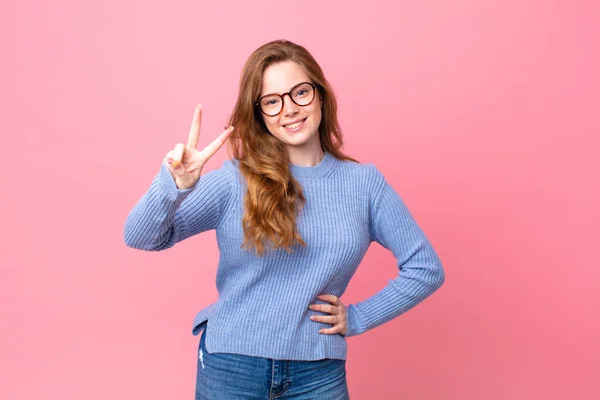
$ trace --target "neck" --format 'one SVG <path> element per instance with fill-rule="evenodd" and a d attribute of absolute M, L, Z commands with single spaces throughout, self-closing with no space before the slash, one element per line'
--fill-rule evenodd
<path fill-rule="evenodd" d="M 322 161 L 324 157 L 324 153 L 319 142 L 316 142 L 316 146 L 311 146 L 311 148 L 294 148 L 290 146 L 288 148 L 288 152 L 289 162 L 297 166 L 306 167 L 316 166 Z"/>
<path fill-rule="evenodd" d="M 336 159 L 330 153 L 326 152 L 321 154 L 323 154 L 322 160 L 318 161 L 313 165 L 309 165 L 305 166 L 298 165 L 291 162 L 289 164 L 290 170 L 293 176 L 297 178 L 318 178 L 327 176 L 331 171 L 334 167 L 336 163 Z"/>

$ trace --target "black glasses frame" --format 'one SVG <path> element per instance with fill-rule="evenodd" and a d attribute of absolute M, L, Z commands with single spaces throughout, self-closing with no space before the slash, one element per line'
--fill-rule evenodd
<path fill-rule="evenodd" d="M 318 85 L 310 82 L 301 82 L 293 87 L 290 91 L 286 92 L 287 93 L 279 94 L 275 93 L 267 94 L 259 98 L 254 104 L 264 115 L 271 117 L 279 115 L 282 112 L 284 104 L 284 98 L 287 94 L 291 100 L 297 105 L 302 107 L 310 105 L 314 100 L 316 93 Z M 296 102 L 291 95 L 291 94 L 295 89 L 304 84 L 309 84 L 313 89 L 313 96 L 311 100 L 307 104 L 301 105 Z M 265 113 L 260 105 L 262 99 L 268 96 L 272 96 L 277 94 L 281 99 L 281 109 L 277 113 L 272 115 Z"/>

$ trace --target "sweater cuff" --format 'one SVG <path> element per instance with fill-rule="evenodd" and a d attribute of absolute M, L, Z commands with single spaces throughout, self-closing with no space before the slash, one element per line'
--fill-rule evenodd
<path fill-rule="evenodd" d="M 166 165 L 166 161 L 163 161 L 160 171 L 159 176 L 159 187 L 161 191 L 166 194 L 168 199 L 180 202 L 191 193 L 196 186 L 198 182 L 190 188 L 186 189 L 179 189 L 176 184 L 174 179 Z"/>
<path fill-rule="evenodd" d="M 354 305 L 350 304 L 347 308 L 347 332 L 345 336 L 349 337 L 357 335 L 361 333 L 358 322 L 358 315 Z"/>

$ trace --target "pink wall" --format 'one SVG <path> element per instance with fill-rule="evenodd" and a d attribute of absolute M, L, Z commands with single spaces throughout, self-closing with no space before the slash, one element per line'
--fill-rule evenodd
<path fill-rule="evenodd" d="M 189 331 L 196 311 L 217 298 L 214 283 L 218 255 L 214 232 L 207 232 L 162 253 L 146 253 L 125 247 L 122 236 L 125 217 L 158 171 L 163 156 L 176 142 L 185 141 L 195 102 L 205 106 L 200 146 L 219 134 L 237 94 L 237 80 L 244 60 L 256 47 L 272 39 L 287 38 L 306 46 L 321 64 L 338 94 L 347 152 L 363 162 L 374 162 L 399 192 L 438 251 L 447 271 L 443 289 L 403 316 L 349 341 L 348 378 L 352 399 L 588 399 L 599 398 L 600 274 L 598 267 L 600 181 L 598 3 L 590 1 L 446 1 L 401 2 L 259 1 L 231 3 L 190 1 L 162 2 L 128 1 L 19 1 L 1 3 L 2 83 L 2 229 L 0 313 L 0 399 L 193 399 L 197 340 Z M 347 303 L 360 301 L 382 288 L 396 273 L 392 254 L 374 244 L 342 300 Z M 223 148 L 206 168 L 217 168 L 227 155 Z"/>

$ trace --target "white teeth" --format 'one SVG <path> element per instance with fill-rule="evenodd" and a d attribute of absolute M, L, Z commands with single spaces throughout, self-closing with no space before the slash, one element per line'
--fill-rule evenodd
<path fill-rule="evenodd" d="M 300 121 L 296 123 L 289 125 L 285 125 L 283 126 L 290 129 L 294 129 L 301 125 L 304 121 L 303 119 L 302 121 Z"/>

